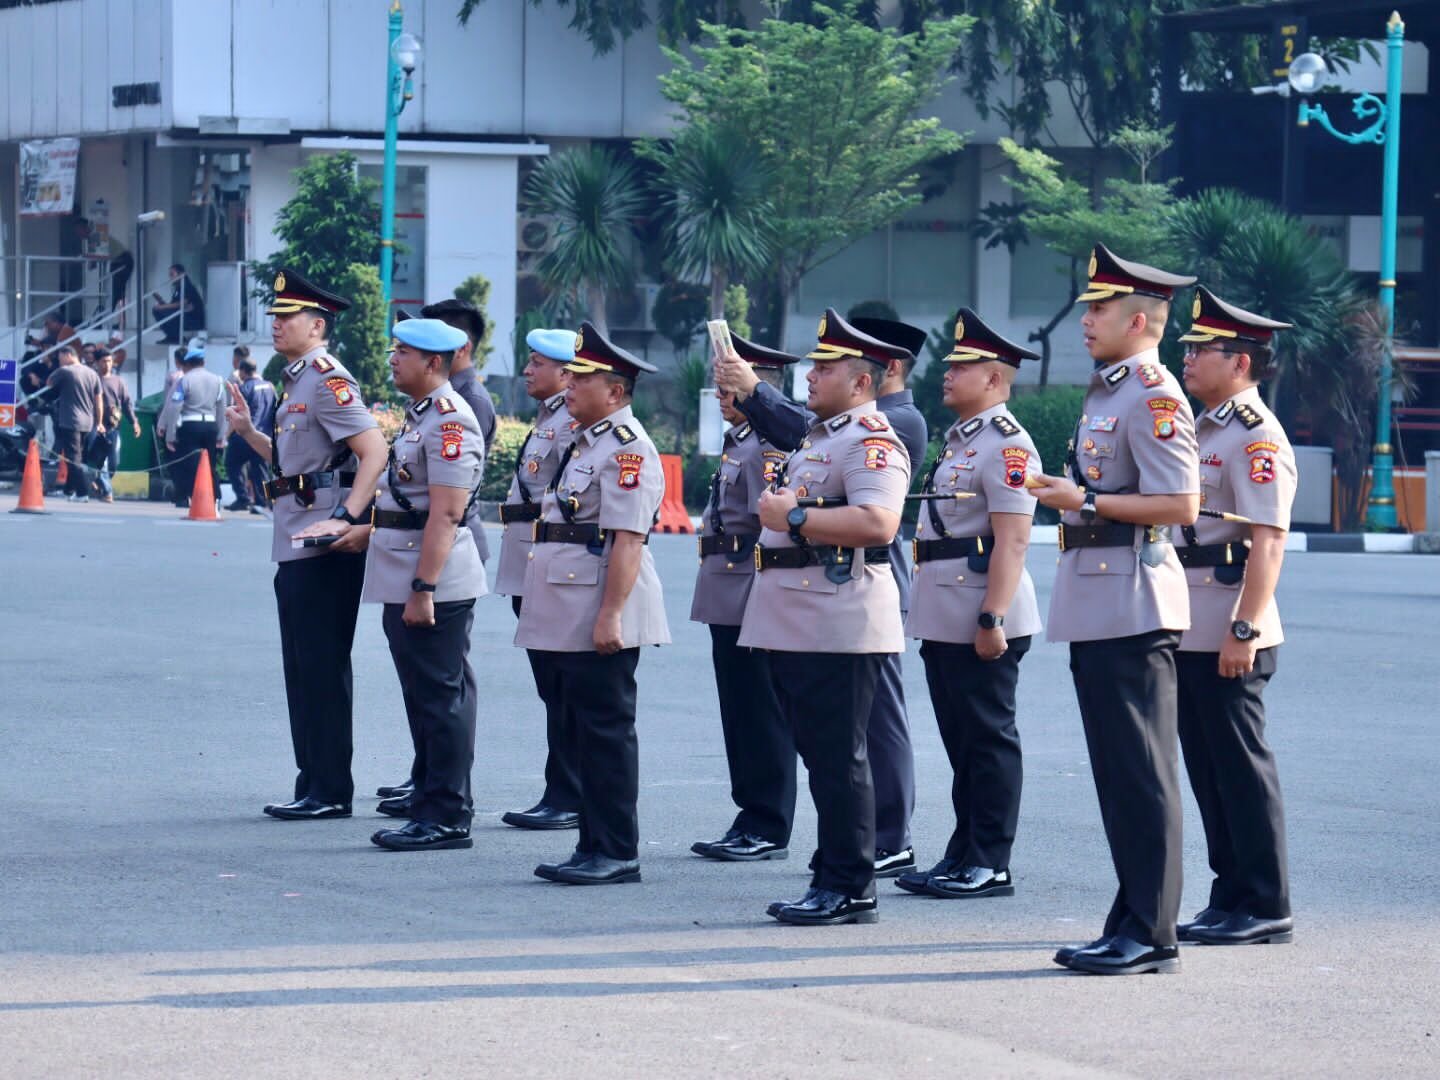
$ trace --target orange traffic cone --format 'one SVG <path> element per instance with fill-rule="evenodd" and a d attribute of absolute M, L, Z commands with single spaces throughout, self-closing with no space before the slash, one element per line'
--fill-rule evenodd
<path fill-rule="evenodd" d="M 20 513 L 42 514 L 47 512 L 44 508 L 42 467 L 40 461 L 38 444 L 33 438 L 29 445 L 22 477 L 19 499 L 17 505 L 11 512 Z"/>
<path fill-rule="evenodd" d="M 187 520 L 213 522 L 219 521 L 218 503 L 214 489 L 208 450 L 202 450 L 188 509 Z"/>
<path fill-rule="evenodd" d="M 59 456 L 59 462 L 56 473 L 55 484 L 57 488 L 64 488 L 68 480 L 68 461 L 62 450 Z"/>

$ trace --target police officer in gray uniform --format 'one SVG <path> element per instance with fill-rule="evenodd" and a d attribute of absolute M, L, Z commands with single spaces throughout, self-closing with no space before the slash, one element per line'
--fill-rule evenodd
<path fill-rule="evenodd" d="M 1260 395 L 1258 383 L 1270 375 L 1274 335 L 1290 325 L 1235 307 L 1201 286 L 1194 302 L 1184 373 L 1185 388 L 1205 407 L 1197 419 L 1202 515 L 1184 534 L 1176 551 L 1188 579 L 1191 621 L 1177 652 L 1180 739 L 1187 771 L 1203 822 L 1213 880 L 1205 909 L 1179 928 L 1181 939 L 1221 945 L 1289 942 L 1293 936 L 1283 803 L 1274 754 L 1265 737 L 1264 691 L 1275 670 L 1283 633 L 1274 595 L 1283 560 L 1297 478 L 1295 456 L 1285 432 Z"/>
<path fill-rule="evenodd" d="M 208 451 L 213 493 L 219 502 L 218 456 L 226 441 L 225 409 L 230 401 L 226 381 L 216 374 L 205 369 L 205 346 L 196 340 L 187 348 L 179 376 L 168 395 L 159 426 L 166 434 L 166 447 L 176 458 L 173 467 L 175 505 L 184 507 L 189 505 L 200 463 L 201 451 Z"/>
<path fill-rule="evenodd" d="M 537 866 L 536 876 L 576 886 L 638 882 L 638 748 L 635 735 L 636 671 L 641 646 L 667 644 L 670 639 L 659 581 L 646 540 L 657 516 L 664 489 L 659 454 L 630 409 L 635 377 L 655 367 L 615 346 L 586 321 L 576 337 L 567 401 L 572 417 L 582 425 L 546 491 L 529 556 L 515 644 L 544 652 L 556 675 L 580 769 L 581 801 L 578 844 L 568 860 Z"/>
<path fill-rule="evenodd" d="M 910 477 L 909 457 L 901 441 L 873 400 L 888 363 L 905 351 L 855 330 L 829 308 L 819 326 L 808 404 L 818 421 L 788 461 L 776 491 L 762 495 L 758 513 L 763 529 L 755 554 L 757 573 L 746 607 L 739 645 L 768 650 L 774 687 L 807 769 L 818 816 L 819 845 L 809 891 L 799 901 L 771 903 L 767 913 L 783 922 L 818 925 L 876 921 L 874 790 L 867 753 L 866 730 L 884 656 L 905 649 L 898 593 L 889 559 L 889 545 L 897 532 Z"/>
<path fill-rule="evenodd" d="M 1006 406 L 1021 361 L 1038 356 L 995 333 L 969 308 L 961 308 L 943 386 L 943 402 L 957 417 L 927 478 L 913 548 L 916 572 L 906 634 L 922 640 L 921 652 L 936 718 L 953 772 L 951 795 L 957 823 L 941 860 L 929 869 L 899 875 L 899 888 L 945 899 L 1013 895 L 1010 859 L 1018 821 L 1022 780 L 1022 756 L 1015 718 L 1019 665 L 1041 627 L 1034 586 L 1025 566 L 1035 503 L 1025 480 L 1042 469 L 1036 446 Z"/>
<path fill-rule="evenodd" d="M 280 819 L 305 820 L 350 816 L 353 793 L 351 648 L 364 575 L 364 546 L 369 532 L 369 506 L 387 459 L 387 444 L 363 401 L 356 380 L 326 350 L 335 315 L 349 307 L 349 302 L 315 285 L 290 268 L 276 274 L 271 313 L 273 348 L 288 359 L 273 440 L 254 429 L 246 401 L 232 383 L 226 421 L 273 467 L 267 493 L 274 507 L 272 559 L 278 563 L 275 584 L 289 717 L 297 771 L 292 802 L 266 805 L 265 812 Z M 335 540 L 327 546 L 307 546 L 296 535 L 320 521 Z"/>
<path fill-rule="evenodd" d="M 720 861 L 752 861 L 785 858 L 793 821 L 796 796 L 796 755 L 793 737 L 778 704 L 765 651 L 738 647 L 741 623 L 755 572 L 753 551 L 761 530 L 757 509 L 760 494 L 776 483 L 789 453 L 770 444 L 735 407 L 734 394 L 720 391 L 717 398 L 729 427 L 701 523 L 698 570 L 692 602 L 691 620 L 708 624 L 732 798 L 739 811 L 726 833 L 719 840 L 692 844 L 693 853 Z M 759 346 L 731 332 L 732 351 L 770 385 L 778 385 L 798 357 Z"/>
<path fill-rule="evenodd" d="M 535 422 L 520 450 L 507 497 L 499 512 L 504 529 L 495 591 L 511 597 L 513 612 L 519 616 L 527 566 L 530 560 L 534 524 L 540 517 L 544 492 L 553 480 L 560 462 L 575 439 L 577 425 L 566 408 L 565 393 L 572 375 L 564 366 L 574 359 L 575 332 L 569 330 L 536 328 L 526 334 L 529 357 L 524 369 L 526 392 L 538 403 Z M 579 827 L 580 792 L 579 765 L 574 759 L 575 738 L 565 727 L 567 713 L 560 700 L 558 678 L 544 650 L 526 650 L 538 695 L 546 710 L 547 757 L 544 770 L 545 788 L 538 802 L 525 810 L 511 810 L 502 815 L 502 822 L 518 828 L 549 830 Z"/>
<path fill-rule="evenodd" d="M 470 774 L 474 756 L 477 686 L 468 656 L 475 599 L 488 593 L 484 566 L 467 532 L 466 514 L 480 485 L 484 458 L 483 433 L 470 407 L 452 391 L 446 373 L 455 351 L 468 341 L 464 332 L 436 319 L 413 319 L 396 323 L 390 365 L 396 388 L 410 397 L 403 428 L 396 436 L 372 512 L 363 602 L 383 604 L 383 626 L 398 675 L 415 752 L 414 792 L 381 805 L 387 813 L 410 818 L 403 828 L 376 831 L 371 840 L 384 849 L 408 851 L 471 847 L 472 806 Z"/>
<path fill-rule="evenodd" d="M 1097 244 L 1090 263 L 1088 289 L 1077 301 L 1089 305 L 1080 323 L 1095 365 L 1070 453 L 1070 478 L 1036 477 L 1038 501 L 1063 512 L 1059 535 L 1061 551 L 1047 626 L 1049 640 L 1070 642 L 1071 665 L 1104 826 L 1120 885 L 1100 938 L 1085 947 L 1057 951 L 1056 962 L 1078 971 L 1105 975 L 1177 971 L 1176 921 L 1181 890 L 1181 814 L 1177 754 L 1175 649 L 1190 620 L 1185 576 L 1170 540 L 1170 527 L 1193 524 L 1199 508 L 1198 456 L 1191 410 L 1177 381 L 1160 363 L 1158 351 L 1174 290 L 1195 280 L 1122 259 Z"/>

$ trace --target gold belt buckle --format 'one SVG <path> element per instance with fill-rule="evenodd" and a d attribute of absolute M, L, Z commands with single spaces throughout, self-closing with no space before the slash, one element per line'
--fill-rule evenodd
<path fill-rule="evenodd" d="M 539 538 L 541 519 L 538 517 L 532 521 L 532 530 L 531 542 L 535 543 L 539 542 Z"/>
<path fill-rule="evenodd" d="M 753 558 L 755 569 L 757 573 L 763 571 L 763 547 L 757 542 L 753 549 Z"/>

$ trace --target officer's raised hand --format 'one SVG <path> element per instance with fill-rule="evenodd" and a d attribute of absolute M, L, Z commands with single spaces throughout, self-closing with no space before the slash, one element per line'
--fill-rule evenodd
<path fill-rule="evenodd" d="M 749 397 L 754 391 L 759 379 L 751 365 L 740 357 L 731 346 L 723 355 L 717 355 L 714 359 L 714 378 L 717 389 L 735 395 L 737 399 L 742 401 Z"/>
<path fill-rule="evenodd" d="M 1084 492 L 1080 487 L 1067 478 L 1035 473 L 1027 478 L 1026 486 L 1042 505 L 1061 511 L 1079 511 L 1084 503 Z"/>
<path fill-rule="evenodd" d="M 236 383 L 226 381 L 226 385 L 233 404 L 226 407 L 225 412 L 229 430 L 233 433 L 244 437 L 255 432 L 251 418 L 249 407 Z"/>
<path fill-rule="evenodd" d="M 795 492 L 788 488 L 780 488 L 773 492 L 768 491 L 761 494 L 758 506 L 758 515 L 763 526 L 774 531 L 787 532 L 790 527 L 786 516 L 799 505 Z"/>

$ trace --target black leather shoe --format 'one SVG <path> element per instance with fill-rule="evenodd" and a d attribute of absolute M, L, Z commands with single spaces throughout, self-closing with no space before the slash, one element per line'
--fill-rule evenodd
<path fill-rule="evenodd" d="M 946 875 L 962 866 L 959 860 L 944 858 L 928 869 L 922 870 L 918 869 L 904 872 L 896 876 L 895 883 L 900 889 L 916 894 L 925 894 L 927 883 L 931 877 L 938 875 Z"/>
<path fill-rule="evenodd" d="M 387 829 L 378 831 L 372 835 L 371 841 L 380 847 L 395 851 L 408 851 L 458 849 L 468 849 L 474 845 L 468 828 L 448 827 L 424 821 L 412 821 L 399 829 Z"/>
<path fill-rule="evenodd" d="M 383 799 L 399 798 L 407 796 L 414 792 L 414 782 L 407 779 L 403 784 L 391 786 L 382 786 L 376 789 L 376 796 Z"/>
<path fill-rule="evenodd" d="M 1218 923 L 1195 927 L 1190 931 L 1190 940 L 1209 945 L 1237 945 L 1289 943 L 1293 941 L 1293 920 L 1289 917 L 1264 919 L 1238 912 Z"/>
<path fill-rule="evenodd" d="M 1103 975 L 1129 975 L 1147 973 L 1173 974 L 1179 971 L 1179 951 L 1177 946 L 1157 946 L 1140 943 L 1118 933 L 1106 941 L 1095 946 L 1079 950 L 1071 956 L 1067 965 L 1073 971 Z"/>
<path fill-rule="evenodd" d="M 874 923 L 878 921 L 878 906 L 875 898 L 852 898 L 830 890 L 812 889 L 801 901 L 781 906 L 774 917 L 782 922 L 795 925 L 836 925 L 850 923 Z"/>
<path fill-rule="evenodd" d="M 1082 950 L 1091 950 L 1103 946 L 1108 942 L 1109 938 L 1103 936 L 1085 945 L 1079 946 L 1068 946 L 1059 948 L 1053 958 L 1053 962 L 1063 967 L 1069 967 L 1071 959 Z"/>
<path fill-rule="evenodd" d="M 896 852 L 881 848 L 877 848 L 875 854 L 875 877 L 880 878 L 896 877 L 905 872 L 916 869 L 915 858 L 913 848 L 909 848 Z"/>
<path fill-rule="evenodd" d="M 575 866 L 592 858 L 592 853 L 581 851 L 577 849 L 564 861 L 559 863 L 543 863 L 538 865 L 533 872 L 538 877 L 551 881 L 558 881 L 557 872 L 563 867 Z"/>
<path fill-rule="evenodd" d="M 692 853 L 703 856 L 708 857 L 712 848 L 720 845 L 729 843 L 742 835 L 739 830 L 732 828 L 725 833 L 719 840 L 711 841 L 698 841 L 693 843 L 690 849 Z"/>
<path fill-rule="evenodd" d="M 1177 924 L 1177 940 L 1182 941 L 1194 940 L 1191 936 L 1191 932 L 1197 928 L 1206 927 L 1220 923 L 1229 918 L 1230 913 L 1217 908 L 1208 906 L 1190 921 Z"/>
<path fill-rule="evenodd" d="M 400 818 L 410 818 L 413 802 L 410 796 L 401 796 L 383 800 L 377 804 L 376 809 L 379 814 Z"/>
<path fill-rule="evenodd" d="M 286 820 L 315 820 L 331 818 L 347 818 L 351 816 L 351 804 L 338 804 L 324 803 L 307 796 L 288 803 L 278 804 L 269 804 L 264 807 L 264 812 L 273 817 Z"/>
<path fill-rule="evenodd" d="M 708 851 L 701 853 L 709 858 L 722 861 L 748 861 L 783 860 L 788 858 L 788 851 L 784 846 L 750 834 L 743 834 L 731 839 L 718 842 L 709 846 Z"/>
<path fill-rule="evenodd" d="M 243 498 L 237 498 L 230 503 L 226 505 L 225 509 L 232 512 L 237 512 L 247 510 L 250 506 L 249 501 Z"/>
<path fill-rule="evenodd" d="M 563 883 L 575 885 L 605 885 L 625 883 L 637 883 L 642 880 L 638 860 L 620 860 L 597 854 L 591 854 L 582 861 L 569 865 L 562 865 L 557 868 L 554 880 Z"/>
<path fill-rule="evenodd" d="M 925 888 L 930 895 L 942 898 L 974 898 L 990 896 L 1013 896 L 1015 891 L 1013 880 L 1008 869 L 993 870 L 989 868 L 970 866 L 963 866 L 953 870 L 950 874 L 931 876 Z"/>
<path fill-rule="evenodd" d="M 503 822 L 514 827 L 533 830 L 553 830 L 579 828 L 579 812 L 556 809 L 541 803 L 523 811 L 510 811 L 502 815 Z"/>

